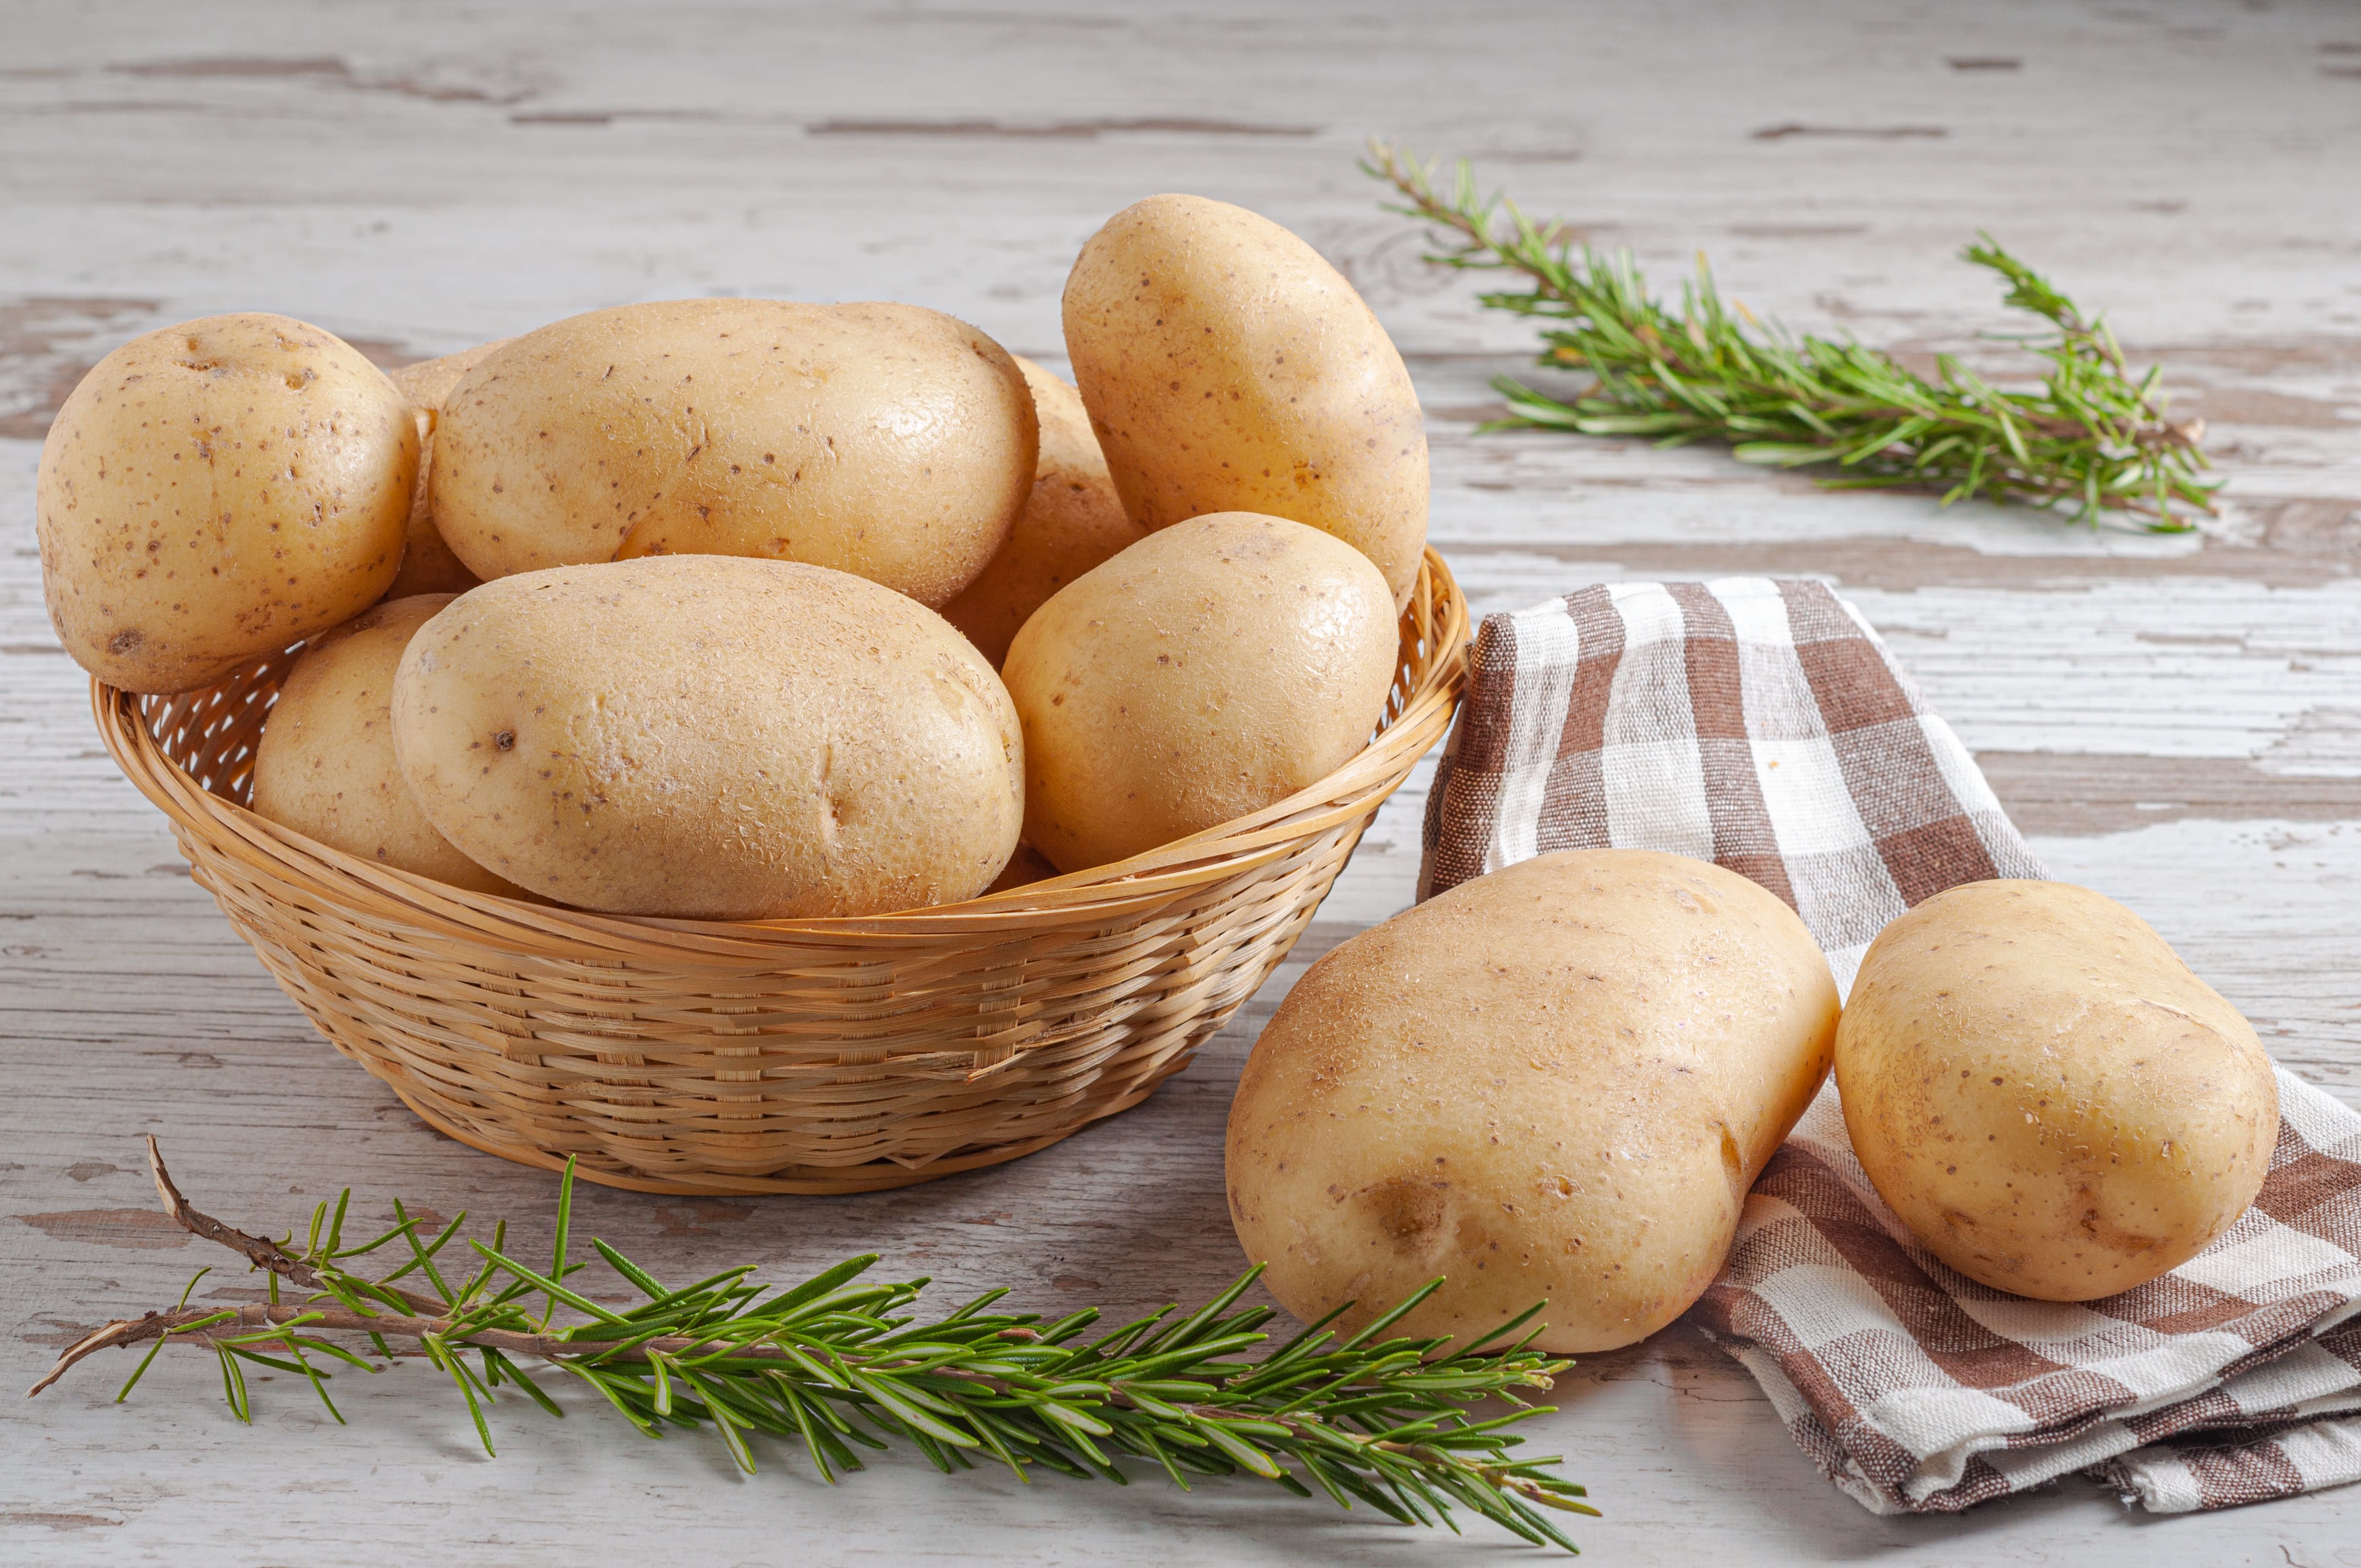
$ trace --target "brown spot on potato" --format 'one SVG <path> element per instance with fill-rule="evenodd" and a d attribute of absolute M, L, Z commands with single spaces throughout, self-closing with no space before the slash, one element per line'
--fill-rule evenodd
<path fill-rule="evenodd" d="M 1356 1195 L 1356 1201 L 1367 1209 L 1378 1229 L 1402 1252 L 1422 1251 L 1440 1235 L 1447 1208 L 1447 1183 L 1440 1180 L 1420 1180 L 1396 1178 L 1372 1185 Z"/>

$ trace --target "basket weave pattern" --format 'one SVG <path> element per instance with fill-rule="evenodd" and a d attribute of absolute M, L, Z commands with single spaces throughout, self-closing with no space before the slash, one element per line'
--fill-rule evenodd
<path fill-rule="evenodd" d="M 209 689 L 169 697 L 138 696 L 94 683 L 95 717 L 110 751 L 135 784 L 166 814 L 194 876 L 317 1027 L 438 1130 L 485 1151 L 554 1169 L 573 1155 L 584 1178 L 653 1192 L 837 1194 L 900 1186 L 1020 1157 L 1141 1101 L 1227 1020 L 1286 956 L 1384 800 L 1447 728 L 1458 696 L 1467 626 L 1464 600 L 1442 559 L 1430 551 L 1401 628 L 1401 658 L 1380 730 L 1367 749 L 1312 788 L 1250 816 L 1130 860 L 955 905 L 865 918 L 731 923 L 609 916 L 458 890 L 332 850 L 247 811 L 253 747 L 295 650 L 262 660 Z"/>

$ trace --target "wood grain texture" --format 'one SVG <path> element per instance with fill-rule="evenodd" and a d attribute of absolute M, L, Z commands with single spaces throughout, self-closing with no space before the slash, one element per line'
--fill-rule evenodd
<path fill-rule="evenodd" d="M 2361 1104 L 2361 26 L 2349 5 L 1937 4 L 1360 5 L 1211 0 L 1184 8 L 1037 4 L 879 6 L 29 4 L 0 4 L 0 1375 L 24 1386 L 80 1326 L 173 1298 L 202 1252 L 150 1221 L 137 1135 L 157 1130 L 192 1195 L 229 1219 L 281 1225 L 342 1179 L 374 1219 L 391 1199 L 546 1224 L 550 1182 L 439 1138 L 314 1036 L 186 875 L 161 821 L 111 768 L 41 608 L 30 509 L 40 433 L 82 370 L 128 334 L 202 313 L 260 307 L 316 320 L 391 365 L 627 301 L 711 292 L 928 303 L 1062 369 L 1056 302 L 1069 260 L 1104 215 L 1159 189 L 1240 201 L 1301 232 L 1354 278 L 1408 354 L 1434 445 L 1434 534 L 1482 611 L 1613 577 L 1778 571 L 1831 576 L 1866 609 L 1985 766 L 2055 872 L 2125 899 L 2252 1017 L 2282 1061 Z M 783 1453 L 744 1482 L 712 1443 L 631 1439 L 576 1402 L 564 1422 L 502 1409 L 495 1462 L 416 1367 L 343 1385 L 347 1430 L 280 1379 L 248 1432 L 222 1412 L 202 1363 L 174 1361 L 119 1409 L 104 1361 L 30 1405 L 0 1399 L 0 1560 L 11 1564 L 416 1560 L 568 1565 L 654 1555 L 725 1563 L 1441 1563 L 1503 1560 L 1500 1536 L 1455 1542 L 1233 1486 L 1176 1491 L 936 1475 L 906 1454 L 830 1490 Z M 1926 356 L 2006 325 L 1994 296 L 1952 253 L 1983 226 L 2111 316 L 2135 359 L 2159 356 L 2232 480 L 2222 518 L 2198 537 L 2155 540 L 1900 496 L 1833 496 L 1702 450 L 1476 433 L 1528 338 L 1439 272 L 1351 167 L 1368 132 L 1458 154 L 1674 281 L 1703 246 L 1727 288 L 1759 312 Z M 1426 768 L 1382 813 L 1289 964 L 1200 1059 L 1143 1107 L 1011 1167 L 866 1198 L 747 1201 L 586 1193 L 580 1224 L 667 1268 L 743 1259 L 796 1271 L 871 1247 L 952 1290 L 1005 1283 L 1028 1305 L 1128 1308 L 1213 1288 L 1239 1265 L 1220 1191 L 1220 1125 L 1246 1047 L 1304 962 L 1410 900 Z M 1873 1519 L 1816 1476 L 1737 1368 L 1683 1328 L 1579 1367 L 1542 1431 L 1609 1514 L 1577 1534 L 1602 1561 L 2361 1564 L 2361 1487 L 2224 1515 L 2136 1521 L 2081 1482 L 1951 1519 Z M 242 1301 L 253 1281 L 216 1272 L 197 1299 Z"/>

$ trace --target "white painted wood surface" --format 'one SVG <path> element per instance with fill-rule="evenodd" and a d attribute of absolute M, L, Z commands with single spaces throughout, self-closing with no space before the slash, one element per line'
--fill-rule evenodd
<path fill-rule="evenodd" d="M 344 1180 L 376 1216 L 391 1198 L 545 1223 L 550 1181 L 441 1140 L 314 1037 L 183 872 L 160 820 L 110 768 L 40 607 L 30 499 L 41 430 L 82 367 L 131 333 L 214 310 L 263 307 L 318 320 L 390 361 L 438 353 L 592 306 L 699 292 L 916 300 L 968 317 L 1018 351 L 1058 360 L 1057 296 L 1078 243 L 1127 200 L 1171 188 L 1246 203 L 1301 231 L 1353 274 L 1412 360 L 1435 443 L 1434 535 L 1485 609 L 1620 576 L 1822 572 L 1857 597 L 1987 766 L 2056 872 L 2125 898 L 2255 1018 L 2283 1061 L 2361 1104 L 2361 13 L 2340 4 L 1382 5 L 959 5 L 6 4 L 0 25 L 0 1382 L 24 1386 L 80 1325 L 169 1301 L 204 1256 L 150 1213 L 137 1137 L 159 1131 L 192 1193 L 230 1219 L 280 1225 Z M 1233 1486 L 943 1480 L 906 1454 L 829 1490 L 783 1453 L 751 1482 L 699 1440 L 642 1443 L 577 1404 L 564 1422 L 503 1408 L 497 1462 L 415 1367 L 347 1388 L 348 1430 L 280 1380 L 247 1431 L 221 1410 L 202 1362 L 164 1362 L 128 1407 L 107 1402 L 125 1366 L 97 1363 L 33 1405 L 0 1400 L 0 1563 L 1491 1563 L 1518 1549 L 1478 1528 L 1463 1543 Z M 2004 325 L 1992 291 L 1951 253 L 1986 226 L 2112 316 L 2135 356 L 2159 355 L 2233 478 L 2223 518 L 2199 540 L 2081 533 L 2038 517 L 1817 490 L 1700 451 L 1473 433 L 1527 339 L 1437 272 L 1352 166 L 1367 132 L 1479 159 L 1536 210 L 1564 211 L 1674 280 L 1697 246 L 1754 309 L 1921 354 Z M 1408 902 L 1416 861 L 1417 783 L 1381 818 L 1293 961 L 1197 1065 L 1145 1107 L 1016 1166 L 875 1198 L 717 1202 L 589 1191 L 580 1224 L 669 1266 L 755 1258 L 788 1273 L 869 1247 L 952 1288 L 1006 1283 L 1027 1303 L 1126 1308 L 1213 1288 L 1239 1266 L 1220 1192 L 1219 1128 L 1243 1051 L 1304 959 Z M 1739 1371 L 1679 1327 L 1640 1348 L 1585 1361 L 1542 1432 L 1609 1515 L 1576 1532 L 1601 1561 L 2361 1564 L 2361 1488 L 2214 1516 L 2140 1520 L 2081 1482 L 1949 1519 L 1873 1519 L 1818 1480 Z M 247 1280 L 213 1274 L 197 1299 L 239 1300 Z"/>

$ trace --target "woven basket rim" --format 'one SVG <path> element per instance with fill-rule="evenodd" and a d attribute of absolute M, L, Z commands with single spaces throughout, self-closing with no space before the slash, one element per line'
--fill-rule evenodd
<path fill-rule="evenodd" d="M 1118 861 L 952 904 L 864 916 L 766 921 L 717 921 L 603 913 L 462 889 L 354 856 L 291 831 L 208 789 L 170 758 L 140 710 L 144 697 L 92 678 L 93 710 L 104 745 L 129 781 L 181 830 L 329 905 L 396 907 L 406 922 L 448 938 L 557 957 L 664 950 L 717 963 L 774 957 L 780 946 L 889 949 L 903 943 L 928 948 L 951 937 L 989 939 L 1138 918 L 1195 889 L 1280 858 L 1297 842 L 1366 814 L 1371 792 L 1385 795 L 1449 726 L 1464 680 L 1469 621 L 1464 595 L 1442 556 L 1429 545 L 1402 626 L 1405 647 L 1414 636 L 1428 646 L 1424 668 L 1366 747 L 1320 782 L 1257 812 Z"/>

